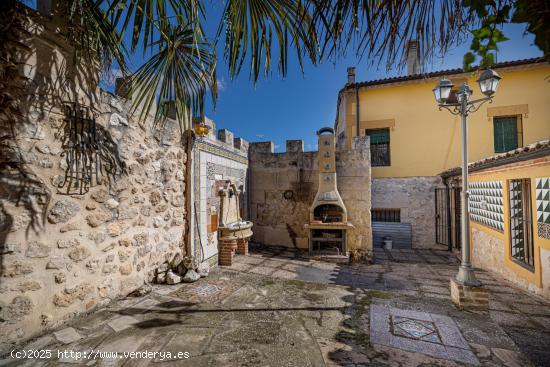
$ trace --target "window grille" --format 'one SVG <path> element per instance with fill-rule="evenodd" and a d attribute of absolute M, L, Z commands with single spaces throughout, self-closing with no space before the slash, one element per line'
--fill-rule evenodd
<path fill-rule="evenodd" d="M 400 222 L 400 209 L 371 209 L 371 221 L 376 222 Z"/>
<path fill-rule="evenodd" d="M 530 179 L 517 179 L 515 180 L 510 180 L 509 185 L 510 219 L 511 256 L 516 260 L 527 266 L 532 268 L 534 266 L 533 257 L 533 228 L 532 217 L 531 194 L 531 184 Z"/>
<path fill-rule="evenodd" d="M 385 128 L 383 129 L 368 129 L 365 131 L 366 135 L 370 137 L 371 164 L 373 167 L 380 166 L 390 166 L 390 135 L 389 128 Z"/>

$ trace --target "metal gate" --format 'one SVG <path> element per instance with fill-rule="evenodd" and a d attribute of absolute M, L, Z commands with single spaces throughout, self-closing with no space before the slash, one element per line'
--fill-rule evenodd
<path fill-rule="evenodd" d="M 450 207 L 450 199 L 449 190 L 446 188 L 435 188 L 435 219 L 436 239 L 436 243 L 446 245 L 451 249 Z"/>

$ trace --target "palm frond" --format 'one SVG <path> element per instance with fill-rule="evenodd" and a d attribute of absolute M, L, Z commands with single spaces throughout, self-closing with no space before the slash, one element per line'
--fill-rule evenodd
<path fill-rule="evenodd" d="M 292 46 L 296 52 L 300 67 L 303 69 L 304 57 L 307 57 L 314 65 L 318 60 L 318 43 L 316 30 L 311 13 L 312 9 L 300 0 L 228 0 L 223 13 L 223 18 L 219 26 L 216 41 L 225 33 L 225 41 L 224 56 L 227 61 L 230 77 L 233 78 L 238 75 L 248 55 L 250 62 L 250 78 L 255 83 L 263 70 L 266 76 L 271 68 L 273 54 L 278 53 L 278 71 L 283 77 L 287 75 L 289 50 Z"/>
<path fill-rule="evenodd" d="M 204 10 L 202 0 L 99 0 L 102 2 L 109 1 L 109 5 L 107 11 L 115 25 L 120 29 L 122 33 L 126 33 L 131 25 L 131 42 L 130 47 L 133 52 L 141 45 L 144 53 L 149 50 L 154 40 L 157 36 L 158 30 L 163 28 L 168 24 L 192 24 L 196 26 L 198 31 L 202 32 L 200 25 L 199 18 L 204 14 Z"/>
<path fill-rule="evenodd" d="M 176 26 L 167 24 L 160 30 L 157 41 L 152 44 L 158 50 L 129 79 L 128 87 L 129 93 L 132 97 L 133 111 L 139 111 L 141 120 L 158 106 L 156 109 L 154 122 L 155 128 L 163 125 L 170 109 L 175 109 L 176 118 L 182 132 L 191 129 L 193 116 L 202 115 L 204 111 L 204 100 L 209 91 L 214 101 L 217 95 L 216 72 L 216 56 L 213 47 L 202 37 L 198 37 L 196 31 L 197 27 L 191 22 L 184 26 Z"/>
<path fill-rule="evenodd" d="M 405 45 L 410 40 L 418 41 L 421 58 L 427 62 L 438 53 L 444 54 L 449 47 L 463 40 L 467 34 L 467 27 L 472 19 L 470 14 L 464 10 L 460 0 L 405 0 L 401 1 L 385 0 L 338 0 L 327 2 L 320 0 L 312 0 L 315 4 L 317 11 L 316 23 L 325 27 L 317 26 L 322 33 L 322 56 L 338 58 L 351 49 L 359 57 L 367 56 L 372 61 L 385 62 L 388 69 L 400 63 L 403 65 L 405 58 Z"/>
<path fill-rule="evenodd" d="M 127 71 L 126 60 L 127 53 L 123 43 L 121 35 L 117 30 L 115 26 L 110 20 L 107 13 L 101 7 L 101 1 L 85 0 L 70 0 L 72 1 L 61 2 L 59 12 L 63 15 L 62 20 L 66 23 L 65 35 L 70 43 L 75 47 L 75 62 L 85 65 L 90 65 L 90 61 L 99 60 L 100 71 L 107 71 L 115 60 L 124 74 Z"/>

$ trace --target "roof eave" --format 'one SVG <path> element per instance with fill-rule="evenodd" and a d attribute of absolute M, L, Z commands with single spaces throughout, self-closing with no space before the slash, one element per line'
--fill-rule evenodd
<path fill-rule="evenodd" d="M 425 80 L 442 76 L 455 76 L 467 74 L 471 74 L 473 71 L 465 71 L 459 68 L 454 69 L 450 69 L 437 71 L 421 74 L 410 75 L 390 78 L 382 79 L 346 84 L 339 92 L 340 93 L 344 91 L 353 90 L 365 87 L 387 85 L 421 80 Z M 493 66 L 493 69 L 513 68 L 513 67 L 542 64 L 548 61 L 543 57 L 511 61 L 498 63 Z"/>
<path fill-rule="evenodd" d="M 543 157 L 550 156 L 550 144 L 540 149 L 533 150 L 526 152 L 521 152 L 517 154 L 507 157 L 497 158 L 480 163 L 476 164 L 475 161 L 473 166 L 468 168 L 469 173 L 497 167 L 520 162 L 526 161 Z M 452 177 L 459 176 L 463 173 L 461 167 L 457 167 L 440 173 L 440 176 L 445 179 Z"/>

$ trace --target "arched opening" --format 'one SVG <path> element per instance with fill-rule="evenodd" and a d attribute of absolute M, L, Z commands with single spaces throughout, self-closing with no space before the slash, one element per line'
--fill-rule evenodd
<path fill-rule="evenodd" d="M 321 204 L 314 208 L 313 215 L 315 221 L 320 221 L 326 223 L 343 222 L 343 218 L 344 210 L 340 206 L 332 204 Z"/>

